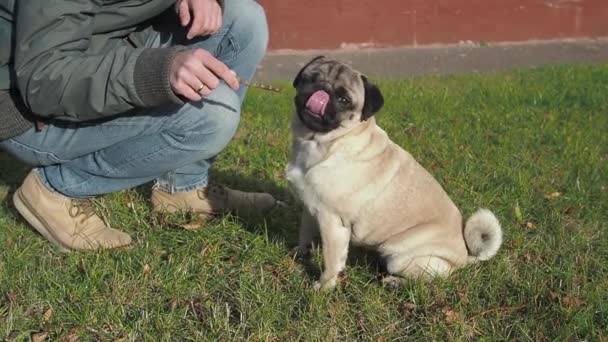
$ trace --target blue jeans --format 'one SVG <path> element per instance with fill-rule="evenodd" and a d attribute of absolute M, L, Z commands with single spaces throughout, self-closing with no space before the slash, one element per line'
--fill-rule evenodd
<path fill-rule="evenodd" d="M 161 190 L 172 192 L 186 191 L 205 186 L 208 181 L 208 171 L 215 156 L 223 150 L 232 139 L 239 124 L 241 106 L 247 89 L 244 85 L 236 92 L 221 81 L 219 86 L 200 102 L 186 104 L 179 108 L 165 108 L 149 112 L 119 116 L 112 119 L 86 123 L 52 123 L 39 132 L 33 128 L 14 138 L 0 142 L 0 146 L 21 161 L 33 166 L 43 181 L 51 189 L 70 197 L 84 198 L 131 188 L 154 180 Z M 251 79 L 266 50 L 268 39 L 268 31 L 264 10 L 254 0 L 231 0 L 225 2 L 223 26 L 215 35 L 193 42 L 191 46 L 207 50 L 236 72 L 241 79 Z M 174 44 L 171 37 L 155 33 L 149 37 L 147 45 L 152 48 Z"/>

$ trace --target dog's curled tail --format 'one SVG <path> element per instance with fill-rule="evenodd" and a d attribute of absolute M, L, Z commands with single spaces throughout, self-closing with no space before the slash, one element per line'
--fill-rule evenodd
<path fill-rule="evenodd" d="M 464 239 L 470 255 L 469 262 L 482 261 L 491 259 L 499 250 L 502 243 L 502 231 L 500 223 L 494 214 L 488 209 L 481 208 L 471 215 L 464 225 Z"/>

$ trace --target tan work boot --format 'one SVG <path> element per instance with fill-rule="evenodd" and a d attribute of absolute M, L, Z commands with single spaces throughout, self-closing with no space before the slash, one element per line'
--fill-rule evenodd
<path fill-rule="evenodd" d="M 214 185 L 210 185 L 202 189 L 199 189 L 187 192 L 169 193 L 155 188 L 152 191 L 151 200 L 154 212 L 168 213 L 183 212 L 188 212 L 198 214 L 199 216 L 206 217 L 227 212 L 231 212 L 237 215 L 247 215 L 255 213 L 261 213 L 272 208 L 277 202 L 272 195 L 266 193 L 246 192 L 231 189 L 224 186 Z"/>
<path fill-rule="evenodd" d="M 63 250 L 94 250 L 102 248 L 114 248 L 128 245 L 131 241 L 130 235 L 108 227 L 105 223 L 97 214 L 93 203 L 89 200 L 73 199 L 51 191 L 43 185 L 36 172 L 31 171 L 13 197 L 13 201 L 16 208 L 25 219 L 29 223 L 43 236 Z"/>

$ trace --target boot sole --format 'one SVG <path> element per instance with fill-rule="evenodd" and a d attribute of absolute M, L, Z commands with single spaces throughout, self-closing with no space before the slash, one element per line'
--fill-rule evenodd
<path fill-rule="evenodd" d="M 13 202 L 17 210 L 26 221 L 42 235 L 48 240 L 57 246 L 61 252 L 70 252 L 70 249 L 60 242 L 47 228 L 46 224 L 44 223 L 37 217 L 32 208 L 24 197 L 21 191 L 21 187 L 13 194 Z"/>

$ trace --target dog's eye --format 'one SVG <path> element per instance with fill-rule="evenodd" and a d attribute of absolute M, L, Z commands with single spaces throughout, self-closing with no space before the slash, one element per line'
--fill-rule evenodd
<path fill-rule="evenodd" d="M 350 100 L 347 98 L 342 96 L 338 98 L 339 103 L 343 104 L 345 105 L 350 103 Z"/>

